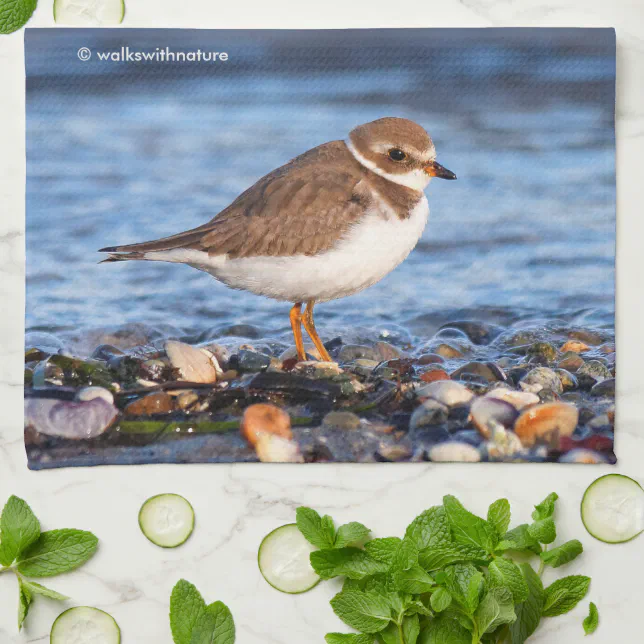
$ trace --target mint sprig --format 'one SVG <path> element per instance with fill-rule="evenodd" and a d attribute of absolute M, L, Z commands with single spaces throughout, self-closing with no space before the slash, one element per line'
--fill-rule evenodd
<path fill-rule="evenodd" d="M 392 537 L 369 539 L 370 531 L 361 524 L 353 522 L 336 529 L 332 518 L 309 508 L 298 508 L 297 525 L 307 540 L 319 549 L 310 554 L 311 566 L 322 579 L 344 578 L 342 589 L 330 602 L 334 612 L 345 624 L 360 633 L 329 633 L 326 637 L 327 644 L 523 644 L 537 630 L 542 618 L 560 615 L 572 610 L 587 594 L 590 583 L 588 576 L 576 575 L 557 579 L 545 589 L 541 578 L 545 571 L 565 565 L 584 552 L 581 543 L 575 539 L 555 547 L 556 536 L 555 512 L 558 495 L 552 492 L 532 512 L 532 522 L 510 528 L 511 508 L 507 499 L 499 499 L 490 506 L 485 519 L 472 514 L 455 496 L 445 496 L 442 505 L 429 508 L 408 525 L 404 538 Z M 598 619 L 595 605 L 591 604 L 590 614 L 583 623 L 587 632 L 593 632 Z M 524 561 L 526 555 L 538 558 L 539 571 Z M 517 552 L 523 558 L 521 564 L 512 559 Z"/>
<path fill-rule="evenodd" d="M 4 507 L 0 520 L 0 572 L 13 572 L 18 580 L 19 595 L 18 610 L 18 629 L 22 628 L 35 597 L 42 596 L 59 601 L 65 601 L 67 597 L 32 580 L 31 578 L 51 577 L 68 572 L 80 566 L 93 556 L 98 546 L 98 540 L 92 533 L 80 530 L 66 529 L 41 532 L 40 523 L 26 502 L 15 496 L 11 496 Z"/>
<path fill-rule="evenodd" d="M 28 22 L 37 6 L 37 0 L 0 0 L 0 34 L 8 34 L 18 30 Z"/>
<path fill-rule="evenodd" d="M 226 605 L 219 601 L 206 605 L 205 601 L 195 586 L 186 580 L 180 580 L 173 589 L 170 601 L 170 623 L 173 640 L 175 644 L 234 644 L 236 631 L 232 614 Z"/>

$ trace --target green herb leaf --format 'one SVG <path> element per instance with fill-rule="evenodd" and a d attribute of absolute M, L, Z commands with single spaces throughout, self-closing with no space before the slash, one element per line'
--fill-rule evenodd
<path fill-rule="evenodd" d="M 506 499 L 499 499 L 489 506 L 487 517 L 487 520 L 495 529 L 499 537 L 501 537 L 508 531 L 511 518 L 511 509 L 509 501 Z"/>
<path fill-rule="evenodd" d="M 37 540 L 18 557 L 17 569 L 21 574 L 31 577 L 48 577 L 67 572 L 78 567 L 87 561 L 95 552 L 99 541 L 91 532 L 69 529 L 44 531 Z"/>
<path fill-rule="evenodd" d="M 408 527 L 404 536 L 414 542 L 418 550 L 432 549 L 451 545 L 452 540 L 449 522 L 445 510 L 442 506 L 433 506 L 417 517 Z"/>
<path fill-rule="evenodd" d="M 216 602 L 209 605 L 197 620 L 193 629 L 190 644 L 234 644 L 235 638 L 235 627 L 233 618 L 227 606 L 221 602 Z"/>
<path fill-rule="evenodd" d="M 498 557 L 489 565 L 488 572 L 488 584 L 490 588 L 501 587 L 505 587 L 509 588 L 513 596 L 514 603 L 518 604 L 528 599 L 529 589 L 520 568 L 514 562 L 502 557 Z"/>
<path fill-rule="evenodd" d="M 0 3 L 0 34 L 9 34 L 23 27 L 30 19 L 37 5 L 37 0 L 3 0 Z"/>
<path fill-rule="evenodd" d="M 32 595 L 40 595 L 58 601 L 64 601 L 70 598 L 61 594 L 38 583 L 24 579 L 21 579 L 22 585 L 29 590 Z"/>
<path fill-rule="evenodd" d="M 330 602 L 335 614 L 350 627 L 368 634 L 376 633 L 384 629 L 391 620 L 391 607 L 381 594 L 370 590 L 366 592 L 354 590 L 340 592 Z"/>
<path fill-rule="evenodd" d="M 420 622 L 418 614 L 405 616 L 402 623 L 402 628 L 403 642 L 400 644 L 416 644 L 420 633 Z"/>
<path fill-rule="evenodd" d="M 396 586 L 400 591 L 413 594 L 422 594 L 428 592 L 434 588 L 435 584 L 432 578 L 424 569 L 417 565 L 408 570 L 402 571 L 396 571 L 393 576 Z"/>
<path fill-rule="evenodd" d="M 571 540 L 551 550 L 543 552 L 540 555 L 542 561 L 547 565 L 556 568 L 573 560 L 583 552 L 583 545 L 577 540 Z"/>
<path fill-rule="evenodd" d="M 472 644 L 472 635 L 459 621 L 456 617 L 445 615 L 441 615 L 430 621 L 426 627 L 422 630 L 417 644 Z"/>
<path fill-rule="evenodd" d="M 384 538 L 374 539 L 366 543 L 364 547 L 370 557 L 377 561 L 387 565 L 388 567 L 392 565 L 395 555 L 402 540 L 396 537 L 391 537 L 389 538 Z"/>
<path fill-rule="evenodd" d="M 0 520 L 0 564 L 4 566 L 10 566 L 24 550 L 37 540 L 40 534 L 40 523 L 25 501 L 15 496 L 11 496 L 4 507 Z"/>
<path fill-rule="evenodd" d="M 571 610 L 584 598 L 588 591 L 591 579 L 585 576 L 577 575 L 565 577 L 556 581 L 545 589 L 545 602 L 542 614 L 547 617 L 552 617 L 564 614 Z"/>
<path fill-rule="evenodd" d="M 189 582 L 182 579 L 173 588 L 170 601 L 170 621 L 172 634 L 175 644 L 191 644 L 192 633 L 196 623 L 206 609 L 205 601 L 195 586 Z"/>
<path fill-rule="evenodd" d="M 528 532 L 537 542 L 544 544 L 550 544 L 554 542 L 556 538 L 556 527 L 552 518 L 544 518 L 546 519 L 539 520 L 528 526 Z"/>
<path fill-rule="evenodd" d="M 374 640 L 373 635 L 359 634 L 352 634 L 330 633 L 325 636 L 326 644 L 373 644 Z"/>
<path fill-rule="evenodd" d="M 496 552 L 503 552 L 510 550 L 521 552 L 531 552 L 539 555 L 542 549 L 538 541 L 530 532 L 528 524 L 522 524 L 511 530 L 506 533 L 496 547 Z"/>
<path fill-rule="evenodd" d="M 340 576 L 344 576 L 354 579 L 361 579 L 367 576 L 387 571 L 388 566 L 371 558 L 366 551 L 352 547 L 346 548 L 319 550 L 311 553 L 310 558 L 311 565 L 317 574 L 323 579 L 329 579 Z"/>
<path fill-rule="evenodd" d="M 336 540 L 335 530 L 332 519 L 327 515 L 322 517 L 313 509 L 306 507 L 299 507 L 296 511 L 296 521 L 298 528 L 304 537 L 313 545 L 318 548 L 323 549 L 333 548 Z"/>
<path fill-rule="evenodd" d="M 480 547 L 485 552 L 492 553 L 498 542 L 499 538 L 494 528 L 484 520 L 466 510 L 454 496 L 448 495 L 443 498 L 443 505 L 447 514 L 453 537 L 458 542 L 470 546 Z"/>
<path fill-rule="evenodd" d="M 419 552 L 419 564 L 428 571 L 433 571 L 451 564 L 460 562 L 477 561 L 485 561 L 487 558 L 487 553 L 480 548 L 470 547 L 460 544 L 452 544 L 444 547 L 430 548 L 423 550 Z"/>
<path fill-rule="evenodd" d="M 589 614 L 583 621 L 583 627 L 586 635 L 589 635 L 593 633 L 597 630 L 599 623 L 599 615 L 598 610 L 596 606 L 593 602 L 590 602 L 589 609 Z"/>
<path fill-rule="evenodd" d="M 395 571 L 403 571 L 408 570 L 418 563 L 419 552 L 414 542 L 408 538 L 404 538 L 400 543 L 395 551 L 391 567 Z"/>
<path fill-rule="evenodd" d="M 473 614 L 478 605 L 483 588 L 483 575 L 471 564 L 457 564 L 445 568 L 446 577 L 445 582 L 445 587 L 456 602 L 469 614 Z"/>
<path fill-rule="evenodd" d="M 493 631 L 501 625 L 513 623 L 517 618 L 515 613 L 512 592 L 507 588 L 501 587 L 497 587 L 489 590 L 482 599 L 476 611 L 475 617 L 478 627 L 478 632 L 481 634 Z"/>
<path fill-rule="evenodd" d="M 539 504 L 535 506 L 535 511 L 533 511 L 532 515 L 533 521 L 538 521 L 552 517 L 555 510 L 555 504 L 559 497 L 556 493 L 551 493 Z"/>
<path fill-rule="evenodd" d="M 433 610 L 438 613 L 445 611 L 450 606 L 452 602 L 452 598 L 449 592 L 445 588 L 440 587 L 432 594 L 430 600 L 430 604 Z"/>
<path fill-rule="evenodd" d="M 529 564 L 525 563 L 520 565 L 524 578 L 528 587 L 528 596 L 526 600 L 514 608 L 518 619 L 510 626 L 511 644 L 522 644 L 535 632 L 540 622 L 545 600 L 545 592 L 540 577 Z"/>
<path fill-rule="evenodd" d="M 337 548 L 341 548 L 354 545 L 358 545 L 365 541 L 369 536 L 371 531 L 367 527 L 360 523 L 356 522 L 350 522 L 339 527 L 337 533 L 334 546 Z"/>
<path fill-rule="evenodd" d="M 28 613 L 31 604 L 33 599 L 32 595 L 30 591 L 23 582 L 22 579 L 18 578 L 19 586 L 19 595 L 18 618 L 18 629 L 21 630 Z"/>

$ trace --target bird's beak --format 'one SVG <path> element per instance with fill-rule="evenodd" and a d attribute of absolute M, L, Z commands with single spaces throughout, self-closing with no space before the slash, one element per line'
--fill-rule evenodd
<path fill-rule="evenodd" d="M 424 171 L 430 176 L 449 180 L 453 180 L 457 179 L 456 175 L 452 172 L 441 165 L 435 161 L 431 161 L 428 165 L 424 167 Z"/>

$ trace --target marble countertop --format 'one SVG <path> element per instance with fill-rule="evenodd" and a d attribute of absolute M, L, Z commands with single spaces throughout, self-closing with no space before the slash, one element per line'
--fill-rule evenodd
<path fill-rule="evenodd" d="M 322 642 L 324 633 L 343 628 L 327 603 L 337 587 L 329 582 L 302 596 L 286 596 L 271 589 L 258 574 L 255 551 L 262 537 L 274 527 L 293 520 L 296 506 L 306 504 L 331 514 L 339 521 L 358 520 L 372 528 L 378 537 L 401 533 L 412 518 L 449 492 L 458 495 L 473 511 L 484 512 L 490 502 L 505 495 L 517 510 L 516 520 L 528 520 L 531 505 L 554 489 L 560 494 L 559 531 L 561 539 L 581 538 L 587 551 L 568 567 L 565 574 L 584 573 L 593 577 L 589 598 L 568 615 L 543 622 L 534 643 L 574 644 L 586 641 L 581 624 L 590 599 L 598 605 L 602 624 L 592 639 L 593 644 L 634 644 L 642 640 L 641 611 L 644 589 L 641 578 L 644 538 L 619 547 L 600 544 L 585 533 L 577 511 L 584 488 L 600 474 L 617 471 L 644 478 L 644 377 L 644 344 L 640 341 L 643 306 L 641 247 L 643 235 L 641 163 L 644 141 L 644 3 L 622 0 L 443 0 L 360 1 L 328 0 L 322 4 L 249 0 L 242 6 L 198 0 L 172 3 L 149 0 L 128 0 L 125 27 L 262 28 L 568 26 L 616 27 L 618 43 L 618 334 L 617 467 L 546 465 L 327 465 L 323 466 L 215 465 L 115 467 L 28 472 L 22 439 L 22 385 L 24 285 L 24 73 L 22 32 L 0 38 L 0 295 L 4 309 L 0 319 L 0 504 L 12 493 L 27 499 L 45 527 L 76 527 L 92 530 L 102 539 L 99 553 L 80 571 L 53 580 L 49 584 L 81 604 L 94 605 L 111 613 L 121 626 L 124 644 L 171 643 L 167 613 L 171 588 L 181 576 L 195 583 L 209 601 L 224 600 L 234 613 L 240 644 Z M 198 522 L 194 535 L 182 548 L 168 551 L 157 549 L 142 537 L 135 518 L 143 499 L 165 490 L 182 494 L 193 502 Z M 0 643 L 48 642 L 48 631 L 61 606 L 48 600 L 38 600 L 21 635 L 16 628 L 17 589 L 11 576 L 0 577 Z M 42 0 L 29 26 L 53 27 L 51 0 Z M 545 582 L 557 576 L 547 571 Z"/>

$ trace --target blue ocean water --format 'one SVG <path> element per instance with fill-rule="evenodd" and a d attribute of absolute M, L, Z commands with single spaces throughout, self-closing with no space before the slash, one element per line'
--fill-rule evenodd
<path fill-rule="evenodd" d="M 432 215 L 423 238 L 406 262 L 381 282 L 357 296 L 318 306 L 318 326 L 329 333 L 353 326 L 399 325 L 422 337 L 451 316 L 506 322 L 539 317 L 606 327 L 614 325 L 615 190 L 614 121 L 615 48 L 613 30 L 385 30 L 319 32 L 315 31 L 41 30 L 27 30 L 27 329 L 63 334 L 98 327 L 116 329 L 131 322 L 170 327 L 195 336 L 221 324 L 250 323 L 271 335 L 288 329 L 287 305 L 228 289 L 206 274 L 184 266 L 148 262 L 99 265 L 99 247 L 163 237 L 205 223 L 262 175 L 315 145 L 344 137 L 355 125 L 385 116 L 405 116 L 423 125 L 433 136 L 441 163 L 458 174 L 458 182 L 433 181 L 427 191 Z M 123 46 L 152 51 L 157 47 L 228 52 L 226 63 L 122 63 L 97 60 L 97 51 L 114 51 Z M 81 62 L 76 53 L 83 46 L 93 51 L 92 59 Z"/>

